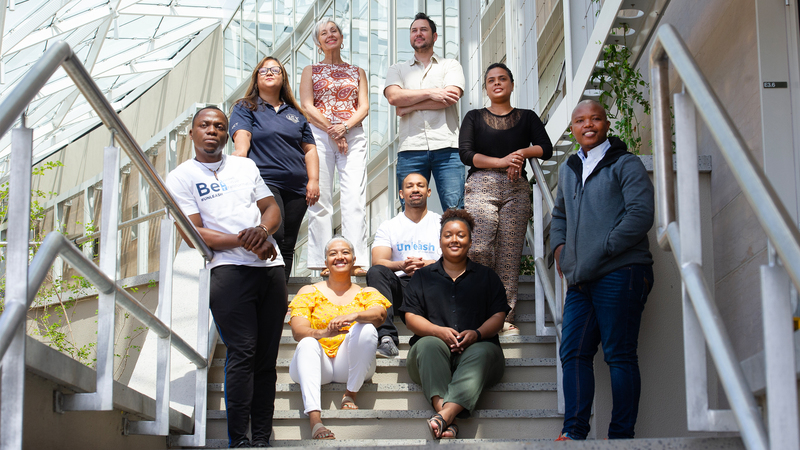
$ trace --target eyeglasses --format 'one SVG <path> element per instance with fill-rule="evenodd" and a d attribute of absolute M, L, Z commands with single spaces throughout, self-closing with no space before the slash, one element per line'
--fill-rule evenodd
<path fill-rule="evenodd" d="M 282 72 L 281 68 L 277 66 L 272 66 L 270 67 L 264 67 L 260 68 L 257 72 L 262 76 L 266 76 L 268 72 L 271 72 L 276 75 L 280 75 Z"/>

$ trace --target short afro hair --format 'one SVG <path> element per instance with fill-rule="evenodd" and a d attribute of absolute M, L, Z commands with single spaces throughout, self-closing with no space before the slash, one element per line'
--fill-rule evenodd
<path fill-rule="evenodd" d="M 440 225 L 441 223 L 440 236 L 444 227 L 448 222 L 459 221 L 465 224 L 468 228 L 470 240 L 471 240 L 473 230 L 475 225 L 474 220 L 470 213 L 463 209 L 457 209 L 451 208 L 444 212 L 441 218 Z"/>

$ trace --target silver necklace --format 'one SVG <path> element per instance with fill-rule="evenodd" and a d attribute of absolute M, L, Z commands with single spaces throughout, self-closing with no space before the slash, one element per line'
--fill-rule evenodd
<path fill-rule="evenodd" d="M 211 171 L 218 181 L 218 177 L 217 173 L 221 168 L 224 163 L 224 159 L 222 159 L 217 167 L 213 169 L 205 164 L 205 163 L 201 162 L 195 157 L 194 159 L 204 167 L 210 171 L 210 173 Z"/>

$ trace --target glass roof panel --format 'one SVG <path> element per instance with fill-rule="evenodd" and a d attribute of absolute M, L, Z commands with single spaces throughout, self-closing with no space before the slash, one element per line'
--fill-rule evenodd
<path fill-rule="evenodd" d="M 156 61 L 163 60 L 168 60 L 172 59 L 175 55 L 188 41 L 188 39 L 176 42 L 161 49 L 151 53 L 135 61 L 137 62 L 135 63 Z"/>
<path fill-rule="evenodd" d="M 92 10 L 96 8 L 103 7 L 107 9 L 110 2 L 107 0 L 81 0 L 79 3 L 77 2 L 70 5 L 62 11 L 57 20 L 61 21 L 70 19 Z"/>
<path fill-rule="evenodd" d="M 162 17 L 152 16 L 139 16 L 139 17 L 124 24 L 119 25 L 119 39 L 132 38 L 139 38 L 139 39 L 152 37 L 155 30 L 161 21 Z M 111 31 L 113 34 L 113 29 Z"/>
<path fill-rule="evenodd" d="M 13 9 L 7 9 L 3 38 L 2 56 L 5 84 L 0 85 L 0 103 L 6 97 L 50 46 L 61 40 L 67 41 L 101 88 L 108 93 L 116 108 L 124 108 L 162 77 L 221 23 L 227 23 L 236 8 L 231 8 L 232 0 L 100 0 L 15 0 Z M 60 68 L 44 87 L 29 109 L 30 118 L 36 121 L 34 160 L 43 157 L 36 152 L 58 150 L 58 145 L 65 145 L 98 124 L 99 120 L 81 95 L 70 95 L 77 90 Z M 130 63 L 163 62 L 154 70 L 131 74 Z M 10 139 L 4 135 L 0 140 L 0 161 L 8 155 Z M 197 8 L 204 8 L 211 19 L 197 19 Z M 171 6 L 169 16 L 154 15 L 166 6 Z"/>
<path fill-rule="evenodd" d="M 184 18 L 168 17 L 163 17 L 155 33 L 156 38 L 160 37 L 167 33 L 177 30 L 182 27 L 186 26 L 194 22 L 195 20 L 188 19 Z"/>

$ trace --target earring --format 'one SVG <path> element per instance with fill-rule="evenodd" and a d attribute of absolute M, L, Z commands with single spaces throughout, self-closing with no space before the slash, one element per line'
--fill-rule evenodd
<path fill-rule="evenodd" d="M 343 51 L 344 47 L 344 43 L 342 43 L 340 47 L 340 49 L 342 49 Z"/>
<path fill-rule="evenodd" d="M 324 53 L 321 49 L 321 48 L 318 47 L 318 54 L 320 55 L 324 55 Z"/>

